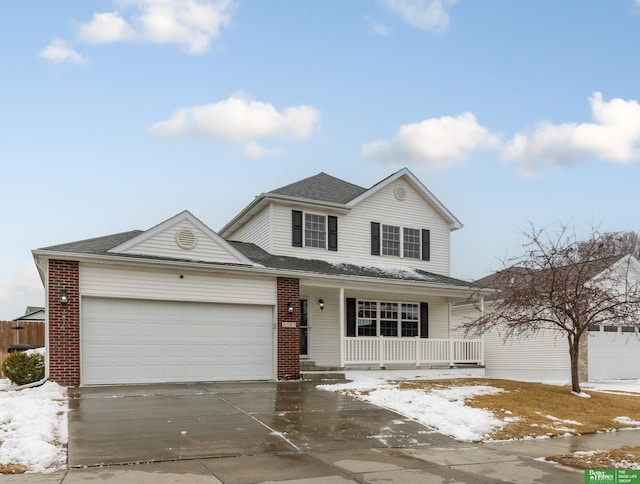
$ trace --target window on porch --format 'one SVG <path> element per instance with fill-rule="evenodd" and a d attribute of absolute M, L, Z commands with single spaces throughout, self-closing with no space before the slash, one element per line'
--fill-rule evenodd
<path fill-rule="evenodd" d="M 357 332 L 356 336 L 361 336 L 414 337 L 420 336 L 420 305 L 417 303 L 407 303 L 359 300 L 357 303 Z"/>

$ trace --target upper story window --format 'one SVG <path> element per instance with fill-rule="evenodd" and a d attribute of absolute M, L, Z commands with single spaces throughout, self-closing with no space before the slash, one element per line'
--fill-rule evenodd
<path fill-rule="evenodd" d="M 382 255 L 400 256 L 400 227 L 386 225 L 382 225 Z"/>
<path fill-rule="evenodd" d="M 310 247 L 337 251 L 338 243 L 338 225 L 336 216 L 308 213 L 297 210 L 292 210 L 292 247 Z"/>
<path fill-rule="evenodd" d="M 325 248 L 326 232 L 326 216 L 320 215 L 305 213 L 304 238 L 306 247 L 312 247 Z"/>
<path fill-rule="evenodd" d="M 407 258 L 411 258 L 420 259 L 420 232 L 418 229 L 408 228 L 403 228 L 403 257 Z"/>
<path fill-rule="evenodd" d="M 421 259 L 426 261 L 430 261 L 430 231 L 427 229 L 420 229 L 405 227 L 387 225 L 376 222 L 371 222 L 371 255 L 396 256 L 406 258 Z"/>

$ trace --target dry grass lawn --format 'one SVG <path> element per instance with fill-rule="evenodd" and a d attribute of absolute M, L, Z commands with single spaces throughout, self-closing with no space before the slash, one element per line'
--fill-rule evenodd
<path fill-rule="evenodd" d="M 503 389 L 502 393 L 474 397 L 466 400 L 465 404 L 472 407 L 486 409 L 501 419 L 511 419 L 503 428 L 495 430 L 488 438 L 495 440 L 522 439 L 528 437 L 552 437 L 570 434 L 585 434 L 603 431 L 637 427 L 631 423 L 614 420 L 619 417 L 625 417 L 640 422 L 640 394 L 633 396 L 589 391 L 591 398 L 582 398 L 571 394 L 569 387 L 496 379 L 471 378 L 465 379 L 402 381 L 395 382 L 402 388 L 421 389 L 426 391 L 437 388 L 446 388 L 452 386 L 466 386 L 485 385 Z"/>
<path fill-rule="evenodd" d="M 585 470 L 590 469 L 627 469 L 640 466 L 640 447 L 622 447 L 622 448 L 604 451 L 582 452 L 577 452 L 572 454 L 547 457 L 546 460 L 555 462 L 567 466 Z"/>
<path fill-rule="evenodd" d="M 474 378 L 424 381 L 396 381 L 400 388 L 429 390 L 454 386 L 466 386 L 485 385 L 504 389 L 502 393 L 474 397 L 466 400 L 465 404 L 472 407 L 486 409 L 501 419 L 509 418 L 509 422 L 502 428 L 496 430 L 488 437 L 493 440 L 523 439 L 529 437 L 552 437 L 570 434 L 585 434 L 627 428 L 636 428 L 640 419 L 640 394 L 627 395 L 588 391 L 592 398 L 581 398 L 570 393 L 570 388 L 566 387 L 508 380 Z M 637 468 L 640 464 L 640 447 L 624 447 L 605 451 L 577 452 L 572 454 L 547 457 L 547 460 L 571 467 L 582 469 L 594 469 Z M 620 417 L 625 417 L 637 423 L 615 420 Z"/>
<path fill-rule="evenodd" d="M 0 475 L 11 474 L 21 474 L 25 473 L 28 469 L 27 467 L 21 464 L 9 464 L 5 465 L 0 463 Z"/>

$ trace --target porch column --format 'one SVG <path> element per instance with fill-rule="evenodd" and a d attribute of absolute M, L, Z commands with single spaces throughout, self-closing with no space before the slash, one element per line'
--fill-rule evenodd
<path fill-rule="evenodd" d="M 299 335 L 300 299 L 299 279 L 295 278 L 277 277 L 277 380 L 283 380 L 300 379 L 300 350 Z M 289 304 L 293 309 L 289 313 Z"/>
<path fill-rule="evenodd" d="M 340 330 L 339 339 L 340 367 L 340 368 L 344 368 L 344 352 L 345 322 L 345 310 L 344 305 L 345 301 L 344 294 L 344 288 L 340 286 L 339 291 L 339 332 Z"/>

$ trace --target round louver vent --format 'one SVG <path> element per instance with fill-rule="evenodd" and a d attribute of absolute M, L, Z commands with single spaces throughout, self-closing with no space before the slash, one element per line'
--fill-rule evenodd
<path fill-rule="evenodd" d="M 195 234 L 192 230 L 188 229 L 182 229 L 176 233 L 176 239 L 177 245 L 183 249 L 188 250 L 193 249 L 196 245 L 197 239 Z"/>
<path fill-rule="evenodd" d="M 396 186 L 394 190 L 395 197 L 399 200 L 402 201 L 406 199 L 406 189 L 402 186 Z"/>

